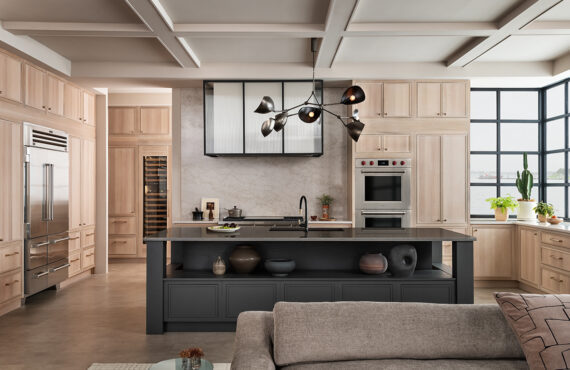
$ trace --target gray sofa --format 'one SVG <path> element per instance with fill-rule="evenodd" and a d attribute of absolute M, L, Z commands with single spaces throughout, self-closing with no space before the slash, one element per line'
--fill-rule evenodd
<path fill-rule="evenodd" d="M 516 338 L 497 305 L 451 305 L 411 303 L 342 302 L 326 303 L 298 303 L 280 302 L 275 305 L 273 312 L 244 312 L 238 316 L 234 356 L 231 370 L 260 370 L 285 369 L 289 370 L 366 369 L 528 369 L 523 352 Z"/>

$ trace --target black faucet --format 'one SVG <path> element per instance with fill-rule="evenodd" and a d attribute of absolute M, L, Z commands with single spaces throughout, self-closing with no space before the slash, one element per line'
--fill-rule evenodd
<path fill-rule="evenodd" d="M 300 199 L 299 208 L 299 214 L 301 214 L 303 207 L 303 200 L 305 204 L 304 213 L 304 222 L 299 224 L 301 225 L 300 226 L 304 228 L 306 233 L 307 232 L 309 231 L 308 218 L 307 200 L 305 196 L 303 194 Z"/>

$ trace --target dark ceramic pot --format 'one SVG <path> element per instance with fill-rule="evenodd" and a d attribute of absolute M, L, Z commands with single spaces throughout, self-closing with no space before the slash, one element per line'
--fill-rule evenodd
<path fill-rule="evenodd" d="M 269 272 L 274 276 L 278 277 L 282 277 L 286 276 L 295 269 L 296 265 L 295 261 L 291 259 L 267 259 L 265 262 L 265 269 Z"/>
<path fill-rule="evenodd" d="M 398 245 L 391 248 L 388 256 L 389 264 L 388 268 L 393 277 L 409 277 L 414 273 L 417 262 L 417 252 L 414 246 L 410 245 Z"/>
<path fill-rule="evenodd" d="M 367 253 L 360 258 L 359 267 L 362 272 L 368 274 L 381 274 L 387 271 L 388 266 L 388 262 L 386 258 L 383 254 L 379 253 Z"/>
<path fill-rule="evenodd" d="M 243 274 L 247 274 L 253 271 L 256 267 L 260 261 L 260 256 L 253 246 L 249 245 L 238 245 L 231 254 L 229 258 L 230 263 L 234 270 L 238 273 Z"/>

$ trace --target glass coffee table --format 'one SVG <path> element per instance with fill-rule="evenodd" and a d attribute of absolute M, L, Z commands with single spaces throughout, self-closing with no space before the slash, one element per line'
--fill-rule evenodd
<path fill-rule="evenodd" d="M 171 359 L 159 362 L 151 366 L 149 370 L 182 370 L 182 358 L 177 358 L 175 359 Z M 216 369 L 217 370 L 218 366 L 213 365 L 210 361 L 203 359 L 201 361 L 201 366 L 198 370 L 212 370 Z M 224 369 L 223 365 L 221 369 Z"/>

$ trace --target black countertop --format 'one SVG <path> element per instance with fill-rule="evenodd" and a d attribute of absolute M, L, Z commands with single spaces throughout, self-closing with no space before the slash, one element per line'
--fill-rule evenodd
<path fill-rule="evenodd" d="M 361 242 L 380 241 L 412 242 L 417 241 L 475 241 L 474 237 L 439 228 L 414 228 L 392 229 L 376 229 L 346 228 L 341 231 L 310 231 L 306 233 L 302 231 L 269 231 L 270 227 L 262 226 L 243 226 L 239 231 L 232 233 L 221 233 L 209 231 L 205 228 L 175 227 L 160 232 L 153 236 L 144 238 L 144 242 L 169 241 L 184 241 L 221 242 L 226 240 L 247 242 L 260 241 L 300 241 L 304 242 L 343 241 Z"/>

